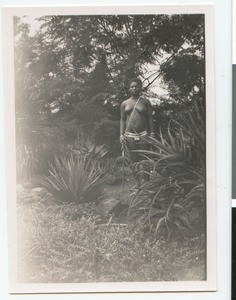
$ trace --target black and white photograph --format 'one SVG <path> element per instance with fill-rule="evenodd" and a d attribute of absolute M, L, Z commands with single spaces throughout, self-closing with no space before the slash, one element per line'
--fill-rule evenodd
<path fill-rule="evenodd" d="M 214 85 L 212 18 L 212 6 L 178 6 L 135 7 L 68 8 L 4 8 L 3 15 L 5 34 L 4 54 L 7 59 L 4 63 L 5 95 L 8 105 L 11 150 L 8 154 L 11 158 L 8 180 L 8 223 L 10 228 L 11 292 L 63 291 L 67 292 L 168 291 L 195 291 L 216 290 L 215 197 L 215 168 Z"/>

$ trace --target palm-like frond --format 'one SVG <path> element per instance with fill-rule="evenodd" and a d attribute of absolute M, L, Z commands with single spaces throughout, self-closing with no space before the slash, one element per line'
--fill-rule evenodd
<path fill-rule="evenodd" d="M 143 156 L 143 160 L 136 165 L 142 164 L 146 170 L 149 170 L 150 180 L 142 185 L 141 190 L 133 196 L 130 202 L 128 213 L 129 217 L 134 217 L 139 219 L 142 226 L 152 226 L 155 219 L 155 224 L 154 228 L 156 232 L 162 227 L 166 227 L 168 239 L 172 233 L 174 228 L 181 230 L 185 228 L 192 228 L 193 221 L 192 212 L 196 210 L 199 211 L 199 215 L 205 215 L 200 213 L 205 211 L 205 143 L 204 111 L 202 106 L 195 103 L 192 110 L 187 110 L 181 118 L 182 122 L 174 120 L 169 123 L 168 135 L 165 139 L 160 131 L 159 139 L 150 138 L 146 141 L 150 143 L 151 151 L 139 151 Z"/>
<path fill-rule="evenodd" d="M 61 156 L 59 157 L 55 157 L 54 163 L 50 163 L 49 176 L 44 176 L 41 181 L 41 185 L 46 188 L 51 195 L 57 200 L 61 202 L 74 202 L 79 203 L 89 201 L 95 201 L 104 196 L 105 194 L 104 190 L 104 186 L 107 182 L 107 178 L 105 173 L 100 173 L 98 165 L 96 163 L 92 164 L 89 169 L 85 160 L 81 158 L 75 158 L 72 154 L 69 158 Z"/>

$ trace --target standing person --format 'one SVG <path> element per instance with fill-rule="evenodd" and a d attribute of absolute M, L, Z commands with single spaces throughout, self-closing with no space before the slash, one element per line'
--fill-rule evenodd
<path fill-rule="evenodd" d="M 149 136 L 154 137 L 154 129 L 152 111 L 152 106 L 148 100 L 141 96 L 142 87 L 142 83 L 140 79 L 135 78 L 130 81 L 129 90 L 130 98 L 122 102 L 121 107 L 120 130 L 120 141 L 122 145 L 126 145 L 129 152 L 130 161 L 132 165 L 141 160 L 143 157 L 138 153 L 132 151 L 134 150 L 149 150 L 149 145 L 146 138 Z M 139 187 L 143 178 L 141 170 L 135 169 L 132 167 L 136 183 L 136 187 Z"/>

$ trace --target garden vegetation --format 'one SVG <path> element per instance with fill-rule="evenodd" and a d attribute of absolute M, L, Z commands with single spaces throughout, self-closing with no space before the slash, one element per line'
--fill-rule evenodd
<path fill-rule="evenodd" d="M 205 114 L 205 82 L 204 15 L 168 15 L 44 16 L 34 21 L 40 26 L 32 33 L 26 17 L 14 17 L 15 59 L 15 93 L 17 183 L 23 186 L 18 195 L 19 280 L 23 282 L 73 282 L 205 280 L 206 201 Z M 140 152 L 143 158 L 141 162 L 149 178 L 136 193 L 131 190 L 133 179 L 129 171 L 129 166 L 121 155 L 119 140 L 120 103 L 128 97 L 128 81 L 134 77 L 139 77 L 144 85 L 143 95 L 152 102 L 156 137 L 147 139 L 151 150 Z M 45 193 L 36 197 L 31 196 L 35 187 L 42 187 Z M 108 212 L 101 214 L 101 208 L 105 200 L 111 204 Z"/>

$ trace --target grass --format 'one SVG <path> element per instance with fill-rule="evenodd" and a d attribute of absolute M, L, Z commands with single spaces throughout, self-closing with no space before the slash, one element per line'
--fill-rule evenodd
<path fill-rule="evenodd" d="M 142 230 L 134 221 L 130 222 L 113 218 L 102 220 L 97 213 L 96 206 L 92 203 L 83 204 L 67 203 L 59 205 L 49 198 L 43 198 L 36 201 L 18 202 L 18 242 L 19 282 L 44 283 L 104 282 L 139 281 L 164 281 L 187 280 L 205 280 L 205 235 L 187 237 L 183 235 L 166 241 L 161 234 L 157 235 L 150 231 Z"/>
<path fill-rule="evenodd" d="M 45 283 L 58 283 L 144 281 L 186 281 L 205 280 L 206 261 L 205 256 L 205 166 L 203 112 L 197 105 L 194 110 L 189 111 L 182 117 L 182 124 L 176 121 L 169 126 L 166 137 L 160 135 L 160 140 L 151 139 L 151 150 L 144 153 L 143 164 L 145 172 L 152 172 L 150 180 L 142 185 L 140 190 L 132 193 L 132 182 L 122 190 L 122 183 L 115 180 L 110 187 L 105 175 L 120 175 L 112 172 L 114 166 L 112 162 L 101 160 L 106 155 L 106 149 L 88 145 L 74 150 L 73 156 L 56 158 L 55 162 L 50 165 L 49 176 L 44 177 L 44 186 L 54 199 L 47 197 L 36 200 L 31 199 L 18 201 L 18 276 L 20 282 Z M 97 212 L 97 205 L 104 195 L 109 199 L 116 198 L 128 207 L 122 218 L 116 218 L 112 215 L 102 219 Z"/>

